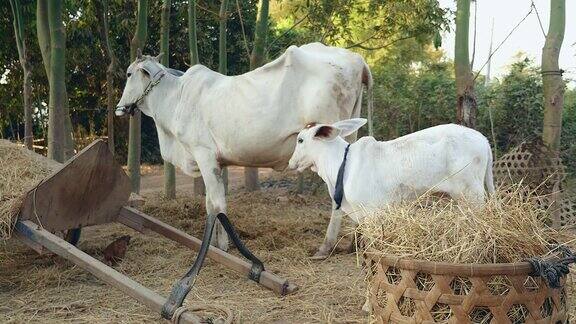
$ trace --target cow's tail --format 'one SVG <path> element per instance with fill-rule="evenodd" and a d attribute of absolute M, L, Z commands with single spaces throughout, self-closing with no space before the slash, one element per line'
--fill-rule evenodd
<path fill-rule="evenodd" d="M 366 88 L 367 93 L 367 108 L 368 130 L 369 136 L 373 136 L 373 80 L 371 72 L 368 64 L 364 61 L 364 66 L 362 78 L 362 82 Z"/>
<path fill-rule="evenodd" d="M 487 143 L 487 152 L 488 156 L 486 170 L 484 180 L 486 190 L 489 195 L 492 195 L 495 191 L 495 189 L 493 177 L 493 156 L 491 148 L 489 143 Z"/>

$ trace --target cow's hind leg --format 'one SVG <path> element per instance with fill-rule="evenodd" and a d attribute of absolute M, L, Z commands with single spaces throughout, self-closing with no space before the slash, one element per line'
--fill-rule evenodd
<path fill-rule="evenodd" d="M 475 207 L 480 207 L 484 205 L 485 199 L 485 190 L 482 182 L 466 181 L 454 181 L 442 190 L 450 195 L 452 199 L 464 204 Z"/>

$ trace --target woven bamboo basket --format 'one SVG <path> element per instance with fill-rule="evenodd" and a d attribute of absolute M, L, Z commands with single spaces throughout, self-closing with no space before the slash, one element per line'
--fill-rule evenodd
<path fill-rule="evenodd" d="M 368 293 L 374 319 L 376 323 L 561 323 L 568 323 L 565 278 L 560 289 L 550 289 L 541 278 L 529 276 L 533 269 L 528 262 L 492 264 L 458 264 L 399 259 L 398 257 L 386 256 L 368 251 L 364 253 L 369 276 Z"/>

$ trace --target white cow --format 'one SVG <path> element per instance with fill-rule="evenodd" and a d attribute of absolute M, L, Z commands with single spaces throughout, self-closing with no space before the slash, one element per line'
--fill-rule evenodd
<path fill-rule="evenodd" d="M 182 169 L 184 173 L 192 175 L 199 170 L 206 185 L 206 206 L 208 215 L 213 217 L 219 213 L 226 213 L 225 191 L 221 173 L 222 167 L 230 165 L 257 167 L 270 167 L 280 171 L 286 167 L 294 149 L 296 134 L 309 123 L 330 123 L 360 115 L 363 86 L 367 87 L 369 97 L 371 97 L 372 79 L 369 68 L 361 56 L 347 50 L 314 43 L 298 47 L 292 46 L 277 59 L 253 71 L 237 76 L 225 76 L 200 65 L 194 65 L 181 76 L 176 76 L 158 62 L 158 58 L 140 55 L 127 69 L 127 82 L 115 114 L 120 116 L 133 111 L 137 106 L 145 114 L 153 118 L 157 128 L 162 158 Z M 220 249 L 227 250 L 228 238 L 220 225 L 216 230 Z M 371 114 L 370 99 L 368 109 Z"/>
<path fill-rule="evenodd" d="M 367 121 L 361 118 L 339 121 L 331 125 L 321 124 L 304 129 L 298 134 L 296 148 L 289 162 L 289 168 L 302 171 L 310 167 L 314 171 L 326 182 L 333 201 L 338 191 L 343 194 L 340 209 L 358 223 L 364 214 L 361 210 L 376 208 L 406 199 L 413 199 L 426 192 L 440 192 L 449 194 L 453 199 L 464 199 L 473 203 L 483 203 L 486 191 L 490 193 L 494 192 L 492 169 L 492 155 L 489 143 L 481 133 L 469 128 L 453 124 L 441 125 L 425 129 L 390 141 L 380 142 L 371 137 L 363 137 L 349 146 L 343 173 L 341 190 L 336 190 L 338 174 L 342 164 L 348 144 L 342 137 L 356 132 Z M 320 254 L 328 254 L 335 245 L 340 226 L 342 213 L 333 213 Z"/>

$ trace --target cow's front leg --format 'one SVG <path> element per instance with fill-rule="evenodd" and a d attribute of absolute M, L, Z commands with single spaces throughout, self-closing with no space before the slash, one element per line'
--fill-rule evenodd
<path fill-rule="evenodd" d="M 329 223 L 324 241 L 321 245 L 316 253 L 310 258 L 319 260 L 327 258 L 333 250 L 337 242 L 337 238 L 340 230 L 342 218 L 344 214 L 341 209 L 336 210 L 334 202 L 333 201 L 332 215 L 331 213 L 330 223 Z"/>
<path fill-rule="evenodd" d="M 226 214 L 226 202 L 224 182 L 222 176 L 222 170 L 217 162 L 215 154 L 206 149 L 200 148 L 195 154 L 196 160 L 206 187 L 206 209 L 208 215 L 215 216 L 221 213 Z M 229 244 L 228 237 L 221 223 L 217 220 L 214 233 L 210 239 L 211 244 L 227 252 Z"/>

